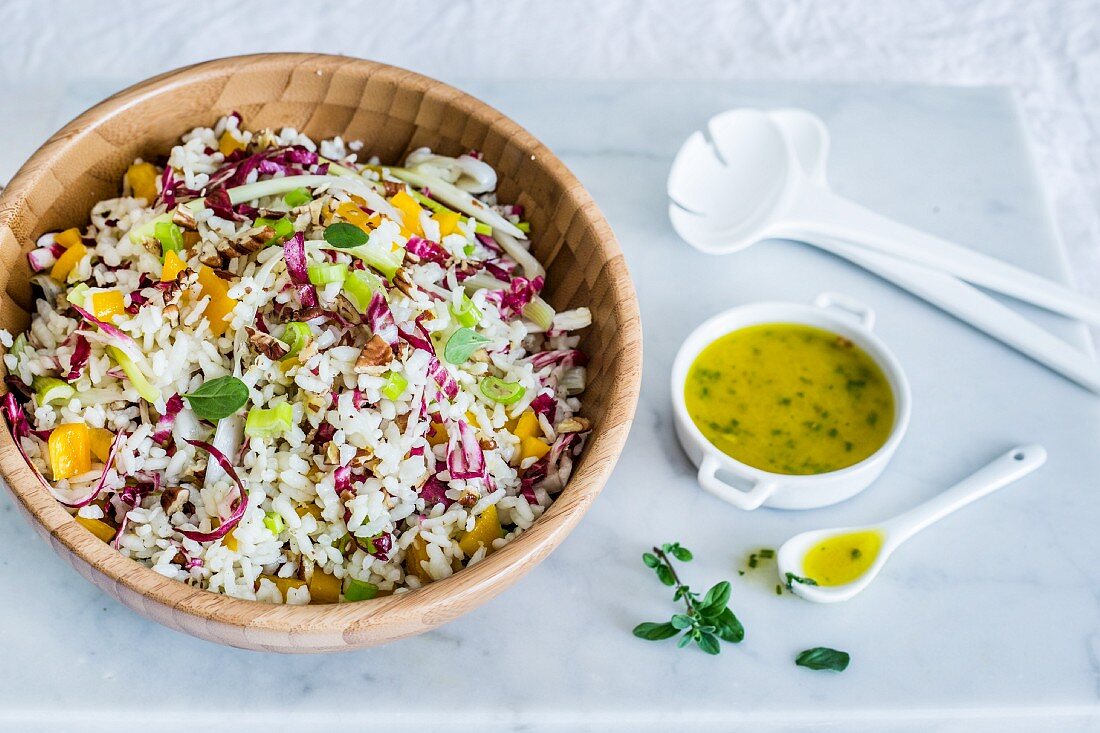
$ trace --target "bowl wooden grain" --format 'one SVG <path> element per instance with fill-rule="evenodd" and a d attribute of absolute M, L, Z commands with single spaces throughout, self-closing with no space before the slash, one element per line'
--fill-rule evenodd
<path fill-rule="evenodd" d="M 165 154 L 181 134 L 237 109 L 251 128 L 293 126 L 316 139 L 337 135 L 366 141 L 365 150 L 389 162 L 401 161 L 410 150 L 425 145 L 448 155 L 478 149 L 498 171 L 500 200 L 524 205 L 533 230 L 533 251 L 548 268 L 546 297 L 557 309 L 588 305 L 595 317 L 580 346 L 591 356 L 583 413 L 593 421 L 594 431 L 568 485 L 545 515 L 515 541 L 474 567 L 410 593 L 339 605 L 279 606 L 230 598 L 167 579 L 121 555 L 83 528 L 40 486 L 18 452 L 8 429 L 0 430 L 0 473 L 35 530 L 81 575 L 140 614 L 172 628 L 215 642 L 252 649 L 287 652 L 323 652 L 375 645 L 429 630 L 489 600 L 545 558 L 573 529 L 602 488 L 626 440 L 641 385 L 641 332 L 637 301 L 621 251 L 607 223 L 581 184 L 545 146 L 501 113 L 454 88 L 406 70 L 348 57 L 299 54 L 265 54 L 216 60 L 170 72 L 131 87 L 88 110 L 51 137 L 18 172 L 0 198 L 0 326 L 14 333 L 27 327 L 32 300 L 25 254 L 43 232 L 85 225 L 92 204 L 118 194 L 122 173 L 135 158 Z"/>

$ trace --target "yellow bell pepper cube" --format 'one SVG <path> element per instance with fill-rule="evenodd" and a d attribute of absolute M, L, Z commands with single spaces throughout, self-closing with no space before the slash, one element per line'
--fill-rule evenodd
<path fill-rule="evenodd" d="M 104 322 L 113 323 L 116 317 L 125 314 L 125 304 L 122 292 L 117 290 L 109 290 L 91 294 L 91 309 L 94 316 Z"/>
<path fill-rule="evenodd" d="M 99 519 L 82 517 L 78 515 L 74 517 L 76 522 L 87 529 L 104 542 L 108 543 L 112 541 L 116 533 L 116 528 L 106 522 Z"/>
<path fill-rule="evenodd" d="M 450 211 L 441 211 L 433 214 L 432 219 L 438 223 L 440 230 L 440 237 L 445 237 L 458 231 L 458 225 L 462 218 L 459 213 Z"/>
<path fill-rule="evenodd" d="M 225 157 L 238 150 L 243 150 L 246 146 L 227 130 L 220 137 L 218 143 L 218 149 Z"/>
<path fill-rule="evenodd" d="M 411 575 L 416 577 L 423 581 L 429 581 L 431 578 L 427 571 L 422 567 L 421 563 L 430 561 L 427 552 L 427 543 L 422 537 L 418 535 L 406 551 L 405 560 L 405 570 L 407 575 Z"/>
<path fill-rule="evenodd" d="M 144 199 L 148 206 L 152 204 L 157 195 L 156 182 L 159 176 L 155 167 L 150 163 L 143 163 L 132 164 L 127 171 L 126 178 L 130 186 L 133 197 Z"/>
<path fill-rule="evenodd" d="M 315 504 L 310 504 L 306 505 L 300 505 L 295 508 L 295 510 L 299 517 L 303 517 L 307 515 L 312 515 L 316 520 L 321 521 L 322 517 L 322 511 L 320 507 Z"/>
<path fill-rule="evenodd" d="M 200 268 L 198 275 L 198 281 L 201 287 L 201 295 L 210 297 L 204 314 L 210 325 L 211 332 L 215 337 L 224 334 L 229 325 L 229 317 L 239 302 L 228 296 L 229 283 L 220 278 L 212 269 L 205 265 Z"/>
<path fill-rule="evenodd" d="M 234 530 L 230 530 L 227 534 L 222 537 L 222 545 L 233 552 L 237 552 L 239 548 L 237 540 L 234 533 L 235 527 Z M 220 520 L 218 524 L 220 527 Z"/>
<path fill-rule="evenodd" d="M 105 463 L 108 459 L 115 436 L 111 431 L 103 428 L 89 428 L 89 442 L 91 453 L 100 461 Z"/>
<path fill-rule="evenodd" d="M 336 210 L 336 214 L 345 220 L 369 234 L 372 229 L 380 222 L 380 218 L 376 215 L 369 215 L 352 202 L 348 201 L 340 204 Z"/>
<path fill-rule="evenodd" d="M 333 604 L 338 603 L 342 588 L 342 581 L 334 576 L 323 572 L 319 569 L 315 569 L 308 584 L 312 604 Z"/>
<path fill-rule="evenodd" d="M 459 541 L 459 546 L 467 557 L 473 555 L 481 546 L 485 546 L 490 553 L 492 549 L 492 541 L 504 537 L 496 506 L 490 504 L 476 519 L 472 530 L 466 533 Z"/>
<path fill-rule="evenodd" d="M 75 244 L 79 244 L 82 240 L 80 230 L 74 227 L 55 234 L 55 241 L 67 249 Z"/>
<path fill-rule="evenodd" d="M 401 213 L 403 220 L 403 227 L 402 234 L 407 237 L 410 233 L 423 237 L 423 231 L 420 221 L 421 207 L 406 191 L 400 191 L 390 198 L 390 203 Z"/>
<path fill-rule="evenodd" d="M 426 438 L 429 444 L 434 447 L 442 444 L 446 444 L 449 440 L 449 435 L 444 424 L 432 422 Z"/>
<path fill-rule="evenodd" d="M 261 574 L 261 578 L 266 579 L 274 583 L 277 587 L 282 595 L 285 602 L 287 594 L 290 589 L 300 588 L 306 585 L 305 581 L 295 578 L 285 578 L 267 574 Z"/>
<path fill-rule="evenodd" d="M 48 448 L 53 479 L 58 480 L 70 478 L 91 471 L 90 435 L 87 425 L 83 423 L 67 423 L 58 426 L 51 432 L 48 441 Z"/>
<path fill-rule="evenodd" d="M 511 430 L 512 433 L 522 440 L 526 438 L 534 438 L 541 435 L 541 426 L 537 416 L 533 410 L 528 409 L 523 412 L 515 421 L 514 425 Z"/>
<path fill-rule="evenodd" d="M 520 444 L 520 454 L 518 460 L 520 462 L 532 456 L 539 459 L 546 455 L 550 450 L 551 446 L 543 440 L 538 438 L 530 438 L 526 437 L 521 439 Z"/>
<path fill-rule="evenodd" d="M 87 248 L 81 243 L 75 243 L 68 248 L 57 260 L 54 264 L 51 270 L 50 275 L 53 279 L 64 282 L 72 271 L 87 254 Z"/>
<path fill-rule="evenodd" d="M 186 269 L 187 265 L 185 261 L 173 250 L 169 250 L 165 256 L 160 278 L 161 282 L 170 282 L 176 280 L 182 272 Z"/>

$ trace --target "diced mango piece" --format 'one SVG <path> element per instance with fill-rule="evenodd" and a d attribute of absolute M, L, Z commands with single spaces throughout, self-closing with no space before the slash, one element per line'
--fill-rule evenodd
<path fill-rule="evenodd" d="M 309 588 L 312 604 L 331 604 L 338 603 L 342 588 L 342 581 L 334 576 L 315 569 L 309 581 Z"/>
<path fill-rule="evenodd" d="M 211 333 L 216 336 L 222 336 L 228 327 L 230 319 L 228 318 L 238 303 L 238 301 L 228 296 L 229 283 L 222 279 L 210 268 L 204 265 L 199 269 L 198 280 L 201 287 L 201 295 L 210 297 L 210 301 L 206 307 L 204 314 L 210 325 Z"/>
<path fill-rule="evenodd" d="M 441 211 L 433 214 L 432 219 L 436 221 L 439 225 L 441 237 L 445 237 L 458 231 L 458 225 L 462 217 L 459 213 L 450 211 Z"/>
<path fill-rule="evenodd" d="M 173 250 L 169 250 L 164 257 L 164 262 L 161 275 L 161 282 L 170 282 L 176 280 L 180 274 L 186 269 L 187 265 L 185 261 Z"/>
<path fill-rule="evenodd" d="M 89 430 L 85 423 L 67 423 L 58 426 L 49 434 L 48 445 L 51 469 L 54 480 L 65 479 L 88 472 L 91 468 L 91 456 Z"/>
<path fill-rule="evenodd" d="M 445 426 L 441 423 L 431 422 L 429 431 L 426 436 L 429 445 L 434 446 L 445 444 L 449 441 L 449 436 Z"/>
<path fill-rule="evenodd" d="M 336 214 L 345 220 L 369 234 L 372 229 L 380 222 L 380 218 L 376 215 L 369 215 L 352 202 L 348 201 L 340 204 L 336 210 Z"/>
<path fill-rule="evenodd" d="M 266 579 L 272 582 L 277 586 L 285 602 L 287 594 L 290 589 L 300 588 L 306 585 L 305 581 L 295 578 L 285 578 L 267 574 L 261 574 L 261 578 Z"/>
<path fill-rule="evenodd" d="M 298 505 L 295 510 L 299 517 L 303 517 L 307 515 L 312 515 L 316 520 L 320 521 L 322 518 L 322 511 L 320 507 L 313 503 L 306 505 Z"/>
<path fill-rule="evenodd" d="M 156 182 L 159 176 L 155 167 L 150 163 L 143 163 L 132 164 L 127 171 L 126 177 L 134 197 L 145 199 L 147 205 L 151 205 L 157 196 L 157 189 Z"/>
<path fill-rule="evenodd" d="M 410 233 L 423 237 L 423 231 L 420 221 L 421 207 L 406 191 L 400 191 L 390 198 L 390 203 L 401 213 L 403 221 L 402 234 L 407 237 Z"/>
<path fill-rule="evenodd" d="M 550 450 L 550 445 L 543 440 L 538 438 L 525 438 L 520 439 L 520 454 L 518 458 L 520 462 L 532 456 L 538 459 L 546 455 Z"/>
<path fill-rule="evenodd" d="M 238 150 L 243 150 L 245 145 L 226 129 L 221 135 L 218 142 L 218 149 L 223 155 L 227 156 Z"/>
<path fill-rule="evenodd" d="M 66 248 L 82 242 L 80 229 L 73 227 L 56 234 L 54 238 L 56 242 Z"/>
<path fill-rule="evenodd" d="M 112 323 L 119 316 L 125 314 L 125 304 L 122 292 L 117 290 L 109 290 L 93 293 L 90 298 L 92 314 L 101 321 Z"/>
<path fill-rule="evenodd" d="M 541 426 L 537 416 L 533 410 L 527 409 L 515 421 L 514 425 L 511 429 L 512 433 L 522 440 L 526 438 L 534 438 L 541 435 Z"/>
<path fill-rule="evenodd" d="M 104 521 L 99 519 L 82 517 L 78 515 L 74 517 L 76 522 L 87 529 L 104 542 L 108 543 L 112 541 L 116 533 L 116 528 Z"/>
<path fill-rule="evenodd" d="M 429 557 L 427 553 L 427 543 L 422 537 L 418 535 L 406 551 L 405 560 L 405 568 L 406 574 L 415 576 L 422 581 L 428 581 L 431 579 L 426 570 L 422 567 L 421 563 L 429 561 Z"/>
<path fill-rule="evenodd" d="M 496 506 L 491 504 L 476 518 L 473 529 L 465 534 L 459 541 L 459 546 L 467 557 L 473 555 L 481 546 L 485 546 L 488 550 L 492 552 L 492 541 L 504 537 Z"/>
<path fill-rule="evenodd" d="M 90 449 L 93 455 L 100 461 L 105 463 L 109 459 L 110 452 L 115 436 L 111 431 L 103 428 L 89 428 L 89 439 Z"/>
<path fill-rule="evenodd" d="M 69 275 L 77 265 L 87 254 L 87 249 L 83 244 L 78 242 L 70 246 L 57 260 L 54 264 L 51 270 L 50 275 L 53 279 L 64 282 Z"/>

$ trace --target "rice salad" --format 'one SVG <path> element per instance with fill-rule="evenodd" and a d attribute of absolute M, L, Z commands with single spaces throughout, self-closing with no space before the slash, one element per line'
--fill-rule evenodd
<path fill-rule="evenodd" d="M 166 577 L 237 598 L 295 604 L 353 601 L 414 589 L 475 564 L 531 527 L 565 485 L 590 429 L 578 397 L 585 388 L 585 361 L 576 332 L 592 323 L 587 307 L 557 313 L 540 297 L 545 271 L 529 250 L 522 207 L 496 201 L 496 173 L 475 151 L 455 158 L 417 149 L 398 168 L 360 157 L 363 144 L 335 138 L 317 143 L 295 129 L 249 131 L 236 113 L 185 134 L 165 159 L 134 162 L 124 175 L 122 196 L 95 204 L 87 227 L 45 234 L 28 256 L 39 297 L 26 334 L 0 333 L 7 372 L 3 409 L 18 444 L 46 487 L 91 533 Z"/>

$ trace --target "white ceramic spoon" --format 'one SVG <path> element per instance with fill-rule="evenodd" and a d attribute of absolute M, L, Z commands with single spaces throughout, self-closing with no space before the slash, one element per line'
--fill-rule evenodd
<path fill-rule="evenodd" d="M 737 109 L 718 114 L 708 122 L 709 139 L 700 130 L 692 134 L 678 152 L 669 176 L 670 218 L 678 234 L 698 249 L 713 253 L 735 252 L 763 239 L 786 238 L 817 244 L 821 239 L 844 241 L 948 272 L 973 283 L 1100 326 L 1100 303 L 1056 283 L 1001 261 L 912 228 L 868 210 L 831 192 L 823 176 L 819 180 L 805 174 L 778 125 L 761 110 Z"/>
<path fill-rule="evenodd" d="M 846 259 L 909 291 L 1094 392 L 1100 393 L 1100 366 L 1088 355 L 968 284 L 952 276 L 925 266 L 824 237 L 815 242 L 816 246 Z M 828 130 L 817 116 L 799 108 L 768 111 L 768 116 L 776 123 L 789 143 L 805 175 L 824 186 L 829 143 Z"/>
<path fill-rule="evenodd" d="M 777 554 L 777 563 L 780 579 L 786 584 L 788 572 L 799 577 L 808 577 L 803 563 L 807 553 L 829 538 L 851 533 L 870 531 L 882 535 L 882 545 L 872 564 L 862 575 L 843 585 L 811 585 L 795 581 L 789 585 L 796 594 L 808 600 L 826 603 L 847 600 L 863 590 L 873 581 L 894 551 L 914 534 L 963 507 L 1025 476 L 1040 467 L 1048 456 L 1042 445 L 1032 444 L 1017 447 L 1007 452 L 959 483 L 930 500 L 904 513 L 877 525 L 817 530 L 802 533 L 791 538 L 781 546 Z"/>

